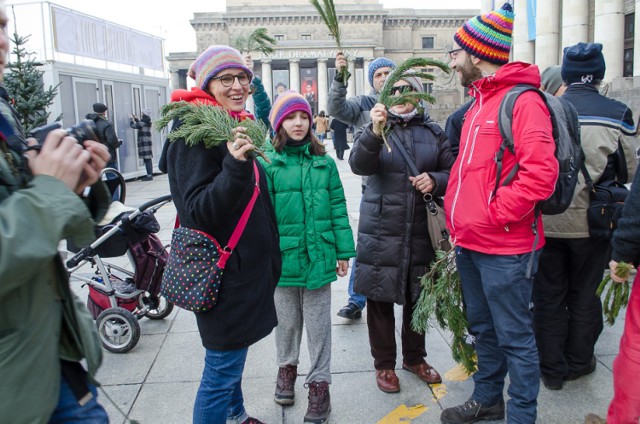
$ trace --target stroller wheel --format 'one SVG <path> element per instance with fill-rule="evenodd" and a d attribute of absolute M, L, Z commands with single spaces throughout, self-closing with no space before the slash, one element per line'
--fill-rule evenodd
<path fill-rule="evenodd" d="M 170 315 L 175 305 L 167 300 L 167 299 L 160 295 L 152 295 L 147 292 L 143 292 L 139 298 L 139 305 L 141 309 L 148 305 L 149 308 L 144 316 L 152 320 L 160 320 L 165 318 Z"/>
<path fill-rule="evenodd" d="M 120 307 L 109 308 L 100 313 L 96 321 L 99 336 L 104 347 L 111 352 L 116 353 L 125 353 L 135 347 L 140 337 L 140 326 L 137 319 L 132 312 Z"/>

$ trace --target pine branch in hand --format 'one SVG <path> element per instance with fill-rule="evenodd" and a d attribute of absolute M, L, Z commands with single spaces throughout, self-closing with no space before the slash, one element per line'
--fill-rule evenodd
<path fill-rule="evenodd" d="M 615 322 L 620 310 L 624 306 L 628 304 L 630 292 L 630 282 L 618 283 L 614 281 L 608 273 L 597 288 L 596 295 L 602 299 L 603 312 L 606 321 L 611 327 Z M 632 266 L 624 262 L 618 262 L 615 274 L 621 278 L 628 280 Z"/>
<path fill-rule="evenodd" d="M 419 113 L 423 113 L 424 111 L 421 105 L 422 101 L 431 104 L 435 103 L 436 99 L 428 93 L 414 92 L 400 93 L 396 95 L 393 94 L 393 88 L 396 83 L 401 80 L 408 77 L 413 77 L 429 81 L 435 80 L 436 76 L 432 73 L 420 71 L 416 71 L 412 68 L 436 67 L 449 74 L 450 69 L 445 63 L 432 59 L 415 57 L 408 59 L 398 66 L 387 78 L 378 98 L 378 102 L 384 105 L 387 110 L 397 105 L 410 104 L 417 108 Z M 381 135 L 389 153 L 391 149 L 386 137 L 390 129 L 379 126 L 377 129 Z"/>
<path fill-rule="evenodd" d="M 273 53 L 275 51 L 274 47 L 278 42 L 273 38 L 268 35 L 268 30 L 262 27 L 256 29 L 249 35 L 247 43 L 248 47 L 248 51 L 256 50 L 266 55 Z"/>
<path fill-rule="evenodd" d="M 251 139 L 256 148 L 255 153 L 266 159 L 263 150 L 266 143 L 267 129 L 262 122 L 249 119 L 239 122 L 224 109 L 218 106 L 190 103 L 182 101 L 165 104 L 161 109 L 160 118 L 153 124 L 156 130 L 161 131 L 176 119 L 180 121 L 180 125 L 169 133 L 168 140 L 172 142 L 182 138 L 188 146 L 203 143 L 206 148 L 213 148 L 234 139 L 233 129 L 240 126 L 246 128 L 246 133 Z"/>
<path fill-rule="evenodd" d="M 472 346 L 466 344 L 466 337 L 468 325 L 463 308 L 463 299 L 460 279 L 455 264 L 455 255 L 453 251 L 447 252 L 440 251 L 436 252 L 436 258 L 425 275 L 421 278 L 422 291 L 414 309 L 411 324 L 412 329 L 417 332 L 426 332 L 430 325 L 429 320 L 434 318 L 439 328 L 451 330 L 452 338 L 450 346 L 453 358 L 456 362 L 461 363 L 468 373 L 473 373 L 476 369 L 475 352 Z"/>

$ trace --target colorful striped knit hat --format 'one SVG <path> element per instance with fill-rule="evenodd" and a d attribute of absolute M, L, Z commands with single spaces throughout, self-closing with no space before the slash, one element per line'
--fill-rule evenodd
<path fill-rule="evenodd" d="M 198 56 L 196 60 L 191 64 L 188 75 L 195 80 L 197 86 L 205 92 L 210 79 L 215 76 L 221 71 L 225 69 L 232 68 L 241 69 L 245 72 L 252 78 L 254 73 L 246 66 L 244 60 L 239 51 L 228 46 L 222 45 L 213 45 L 208 48 Z"/>
<path fill-rule="evenodd" d="M 278 132 L 282 123 L 287 116 L 292 113 L 298 111 L 302 111 L 308 114 L 310 121 L 312 117 L 312 111 L 309 104 L 305 98 L 294 90 L 289 90 L 279 95 L 272 107 L 269 117 L 270 122 L 275 132 Z"/>
<path fill-rule="evenodd" d="M 464 50 L 468 53 L 478 58 L 491 63 L 501 65 L 508 63 L 510 50 L 512 41 L 512 36 L 514 15 L 512 7 L 509 3 L 505 3 L 501 9 L 483 15 L 477 16 L 467 21 L 463 26 L 459 28 L 454 37 L 455 42 Z"/>

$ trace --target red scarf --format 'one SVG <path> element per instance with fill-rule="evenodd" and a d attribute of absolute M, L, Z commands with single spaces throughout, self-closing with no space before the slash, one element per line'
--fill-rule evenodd
<path fill-rule="evenodd" d="M 190 91 L 188 90 L 180 89 L 176 90 L 171 93 L 171 102 L 185 101 L 191 103 L 197 103 L 222 107 L 216 100 L 214 97 L 197 87 L 192 87 Z M 227 110 L 228 113 L 239 122 L 248 119 L 255 120 L 254 116 L 246 110 L 239 112 L 231 111 Z"/>

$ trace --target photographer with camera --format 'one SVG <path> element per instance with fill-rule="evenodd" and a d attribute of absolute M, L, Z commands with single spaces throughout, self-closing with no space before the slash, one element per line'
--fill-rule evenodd
<path fill-rule="evenodd" d="M 107 209 L 109 198 L 106 188 L 99 179 L 101 171 L 110 158 L 107 148 L 95 141 L 86 141 L 81 145 L 64 130 L 57 129 L 49 133 L 39 151 L 27 147 L 37 145 L 36 139 L 26 139 L 4 88 L 0 86 L 0 382 L 0 423 L 42 423 L 79 422 L 108 423 L 106 411 L 96 402 L 96 388 L 89 380 L 96 372 L 102 358 L 100 342 L 93 321 L 83 305 L 71 292 L 66 271 L 58 254 L 58 242 L 72 236 L 76 243 L 89 243 L 94 237 L 94 222 L 101 219 Z M 6 58 L 9 48 L 6 32 L 7 19 L 3 4 L 0 0 L 0 57 Z M 80 362 L 84 358 L 90 372 L 85 371 Z M 0 77 L 5 63 L 0 60 Z M 82 196 L 90 186 L 89 195 Z"/>
<path fill-rule="evenodd" d="M 93 113 L 86 114 L 86 118 L 95 122 L 96 128 L 96 133 L 98 140 L 108 148 L 111 159 L 107 165 L 107 167 L 117 169 L 117 150 L 120 146 L 121 142 L 118 138 L 113 125 L 106 117 L 106 113 L 108 109 L 107 106 L 101 103 L 97 103 L 93 104 Z"/>

